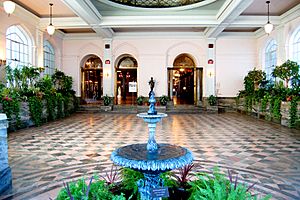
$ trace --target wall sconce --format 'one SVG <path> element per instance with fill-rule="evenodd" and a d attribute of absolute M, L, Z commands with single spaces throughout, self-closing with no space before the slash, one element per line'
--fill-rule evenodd
<path fill-rule="evenodd" d="M 104 76 L 108 78 L 110 75 L 110 74 L 108 70 L 104 70 L 103 72 Z"/>
<path fill-rule="evenodd" d="M 207 74 L 210 78 L 214 76 L 214 71 L 213 70 L 209 70 L 208 69 Z"/>
<path fill-rule="evenodd" d="M 11 1 L 5 1 L 4 0 L 3 5 L 5 11 L 8 15 L 9 16 L 14 12 L 15 8 L 15 3 Z"/>
<path fill-rule="evenodd" d="M 6 60 L 4 60 L 0 59 L 0 66 L 5 66 L 6 64 Z"/>

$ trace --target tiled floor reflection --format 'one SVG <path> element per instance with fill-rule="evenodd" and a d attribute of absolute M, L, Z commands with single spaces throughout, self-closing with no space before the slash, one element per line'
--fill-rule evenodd
<path fill-rule="evenodd" d="M 199 171 L 206 171 L 214 166 L 220 166 L 225 172 L 228 168 L 236 170 L 245 182 L 250 183 L 257 182 L 255 190 L 261 193 L 272 193 L 274 199 L 300 199 L 300 132 L 267 122 L 254 119 L 248 116 L 232 113 L 224 114 L 171 114 L 158 124 L 156 138 L 158 142 L 175 144 L 184 146 L 190 149 L 194 154 Z M 111 164 L 109 157 L 113 150 L 124 145 L 134 143 L 145 143 L 147 139 L 147 124 L 133 114 L 97 114 L 76 114 L 66 119 L 44 125 L 40 127 L 27 129 L 9 134 L 9 159 L 13 175 L 14 199 L 47 199 L 55 197 L 57 191 L 61 186 L 63 181 L 76 179 L 83 176 L 88 177 L 96 173 L 100 173 L 110 168 Z"/>

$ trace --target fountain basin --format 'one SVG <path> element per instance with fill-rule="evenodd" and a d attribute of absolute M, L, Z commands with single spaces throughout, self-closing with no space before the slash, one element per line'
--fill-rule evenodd
<path fill-rule="evenodd" d="M 136 115 L 139 116 L 137 117 L 143 118 L 145 122 L 150 123 L 156 123 L 160 121 L 161 119 L 162 118 L 167 117 L 167 114 L 163 113 L 158 113 L 154 115 L 153 115 L 146 113 L 140 113 Z"/>
<path fill-rule="evenodd" d="M 158 148 L 156 152 L 151 152 L 147 151 L 147 144 L 131 144 L 133 145 L 128 145 L 120 148 L 114 151 L 111 156 L 111 160 L 116 164 L 125 167 L 141 171 L 153 171 L 160 172 L 167 171 L 182 167 L 189 164 L 193 161 L 193 156 L 191 152 L 187 149 L 183 147 L 178 146 L 169 144 L 158 144 Z"/>

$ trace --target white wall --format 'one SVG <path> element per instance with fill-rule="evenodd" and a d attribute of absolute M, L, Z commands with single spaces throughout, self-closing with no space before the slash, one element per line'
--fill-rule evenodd
<path fill-rule="evenodd" d="M 77 96 L 81 96 L 81 62 L 84 57 L 90 54 L 92 54 L 97 55 L 104 63 L 103 58 L 103 51 L 104 45 L 102 39 L 96 39 L 98 38 L 90 39 L 83 39 L 73 38 L 71 39 L 64 39 L 63 42 L 63 51 L 62 66 L 61 70 L 65 72 L 66 74 L 67 75 L 72 76 L 74 81 L 73 85 L 73 89 L 77 92 L 76 93 Z"/>
<path fill-rule="evenodd" d="M 156 82 L 154 90 L 156 96 L 167 95 L 168 91 L 167 74 L 167 68 L 173 66 L 174 59 L 179 55 L 183 53 L 187 53 L 192 56 L 198 68 L 199 66 L 203 67 L 205 63 L 205 59 L 206 51 L 205 47 L 206 45 L 204 39 L 195 38 L 185 39 L 172 39 L 161 36 L 161 38 L 151 38 L 140 36 L 142 37 L 135 37 L 135 39 L 129 38 L 113 39 L 113 57 L 116 58 L 123 54 L 130 54 L 135 57 L 138 63 L 138 95 L 148 96 L 149 91 L 149 87 L 148 82 L 152 76 Z"/>
<path fill-rule="evenodd" d="M 231 37 L 222 37 L 217 39 L 216 50 L 216 89 L 218 92 L 217 96 L 222 97 L 233 97 L 237 95 L 238 91 L 244 89 L 243 83 L 243 79 L 246 74 L 257 65 L 256 52 L 256 39 L 254 38 L 250 39 L 246 38 L 235 39 Z"/>

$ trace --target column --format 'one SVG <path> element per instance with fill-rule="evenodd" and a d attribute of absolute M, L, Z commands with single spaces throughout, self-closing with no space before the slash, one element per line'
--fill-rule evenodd
<path fill-rule="evenodd" d="M 277 48 L 277 63 L 275 64 L 279 65 L 283 64 L 288 58 L 289 52 L 289 47 L 288 49 L 289 42 L 287 42 L 287 47 L 286 44 L 286 39 L 285 41 L 286 36 L 284 30 L 284 25 L 281 25 L 276 28 L 277 32 L 276 36 Z"/>
<path fill-rule="evenodd" d="M 5 34 L 0 32 L 0 85 L 1 83 L 5 85 L 6 85 L 6 78 L 5 80 L 6 74 L 6 69 L 5 71 L 6 63 L 6 57 L 5 53 L 6 49 L 6 39 Z"/>
<path fill-rule="evenodd" d="M 7 118 L 5 114 L 0 113 L 0 195 L 4 193 L 9 191 L 12 187 L 12 178 L 11 171 L 10 167 L 8 163 L 8 152 L 7 135 L 7 131 L 8 125 Z"/>
<path fill-rule="evenodd" d="M 216 95 L 215 90 L 215 78 L 216 66 L 215 68 L 216 59 L 215 61 L 216 55 L 216 38 L 208 38 L 207 41 L 207 66 L 205 67 L 204 76 L 206 80 L 205 81 L 206 89 L 205 96 L 208 97 L 211 95 Z"/>
<path fill-rule="evenodd" d="M 41 68 L 39 67 L 44 67 L 43 48 L 43 32 L 41 30 L 37 29 L 36 30 L 36 50 L 35 48 L 36 52 L 35 51 L 36 55 L 36 59 L 35 66 Z"/>
<path fill-rule="evenodd" d="M 112 56 L 112 39 L 110 38 L 105 38 L 104 41 L 104 50 L 103 73 L 103 94 L 104 96 L 107 95 L 111 97 L 114 97 L 114 70 Z"/>

